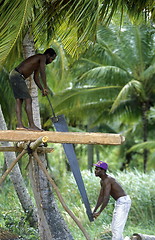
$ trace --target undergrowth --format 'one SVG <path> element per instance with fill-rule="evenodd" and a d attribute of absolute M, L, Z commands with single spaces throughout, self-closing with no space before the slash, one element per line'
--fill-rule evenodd
<path fill-rule="evenodd" d="M 124 232 L 124 236 L 132 236 L 133 233 L 139 233 L 151 235 L 155 234 L 154 228 L 155 216 L 155 172 L 153 171 L 147 174 L 142 173 L 135 170 L 135 171 L 125 173 L 121 172 L 109 173 L 108 174 L 115 177 L 121 184 L 125 190 L 130 196 L 132 200 L 132 204 L 127 223 Z M 107 207 L 96 220 L 90 223 L 88 218 L 85 212 L 85 208 L 83 204 L 75 181 L 71 173 L 61 176 L 61 184 L 59 184 L 59 180 L 55 179 L 58 184 L 59 189 L 67 205 L 73 213 L 77 216 L 84 227 L 89 234 L 92 240 L 98 240 L 107 239 L 103 236 L 110 236 L 110 226 L 112 218 L 112 214 L 114 207 L 114 200 L 111 198 Z M 31 228 L 25 214 L 22 209 L 17 196 L 11 183 L 7 180 L 0 190 L 0 227 L 7 229 L 21 236 L 20 239 L 27 240 L 39 240 L 37 229 Z M 87 171 L 82 171 L 82 175 L 92 210 L 95 206 L 100 188 L 100 179 L 95 177 L 94 174 Z M 55 197 L 59 208 L 75 240 L 84 240 L 85 238 L 80 230 L 75 223 L 64 210 L 58 200 L 56 194 Z"/>

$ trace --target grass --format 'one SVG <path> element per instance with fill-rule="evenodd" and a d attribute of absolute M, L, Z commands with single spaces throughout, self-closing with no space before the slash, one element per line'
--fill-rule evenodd
<path fill-rule="evenodd" d="M 132 236 L 132 234 L 137 232 L 150 235 L 154 234 L 155 208 L 155 194 L 154 190 L 155 186 L 155 172 L 153 171 L 148 174 L 144 174 L 139 172 L 135 170 L 135 171 L 125 173 L 119 172 L 114 173 L 116 174 L 108 173 L 115 177 L 121 184 L 126 191 L 131 197 L 132 201 L 132 205 L 126 227 L 124 232 L 124 236 Z M 78 192 L 77 187 L 72 175 L 69 175 L 63 179 L 62 178 L 62 182 L 65 182 L 65 185 L 61 185 L 60 188 L 61 192 L 66 200 L 67 204 L 81 221 L 83 225 L 89 233 L 92 239 L 96 240 L 101 239 L 104 232 L 110 232 L 110 227 L 114 205 L 114 200 L 111 198 L 109 203 L 98 219 L 91 223 L 89 221 L 85 213 L 85 210 Z M 96 177 L 88 171 L 82 171 L 82 174 L 90 203 L 92 210 L 94 206 L 95 206 L 100 188 L 100 179 Z M 67 221 L 73 235 L 76 240 L 80 240 L 85 239 L 80 232 L 71 220 L 67 216 Z"/>
<path fill-rule="evenodd" d="M 3 184 L 3 189 L 0 189 L 0 197 L 1 195 L 0 202 L 0 228 L 3 228 L 8 230 L 13 233 L 15 233 L 19 236 L 21 240 L 38 240 L 38 233 L 37 229 L 30 227 L 28 222 L 26 218 L 27 217 L 25 213 L 24 213 L 20 204 L 17 196 L 14 190 L 14 188 L 12 184 L 8 181 L 6 181 L 4 186 Z"/>
<path fill-rule="evenodd" d="M 132 201 L 132 205 L 126 227 L 125 226 L 124 236 L 132 236 L 133 233 L 139 233 L 151 235 L 155 234 L 154 230 L 155 214 L 155 171 L 145 174 L 135 170 L 134 171 L 125 173 L 121 172 L 117 172 L 113 175 L 111 172 L 107 174 L 112 175 L 118 180 L 126 191 L 131 197 Z M 63 196 L 67 205 L 78 218 L 93 240 L 111 239 L 110 236 L 110 227 L 114 205 L 114 200 L 111 198 L 109 204 L 96 221 L 90 223 L 86 214 L 85 209 L 78 191 L 77 186 L 73 177 L 72 174 L 64 174 L 61 178 L 61 185 L 56 178 L 56 181 L 59 185 L 59 189 Z M 24 240 L 38 240 L 38 231 L 30 227 L 22 210 L 19 202 L 12 185 L 9 181 L 6 181 L 1 190 L 0 213 L 0 226 L 20 235 Z M 99 183 L 100 179 L 95 177 L 94 174 L 87 171 L 81 171 L 87 192 L 91 207 L 93 209 L 96 203 L 100 187 Z M 85 238 L 80 230 L 75 223 L 64 210 L 58 200 L 57 202 L 58 206 L 75 240 L 84 240 Z"/>

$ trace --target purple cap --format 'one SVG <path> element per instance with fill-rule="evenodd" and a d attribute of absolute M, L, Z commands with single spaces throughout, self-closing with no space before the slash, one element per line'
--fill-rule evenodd
<path fill-rule="evenodd" d="M 99 161 L 95 164 L 94 165 L 103 169 L 106 170 L 108 169 L 108 164 L 102 161 Z"/>

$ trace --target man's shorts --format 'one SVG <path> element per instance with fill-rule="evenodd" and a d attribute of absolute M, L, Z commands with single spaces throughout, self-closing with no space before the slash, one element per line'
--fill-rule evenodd
<path fill-rule="evenodd" d="M 9 76 L 10 82 L 13 90 L 14 96 L 17 99 L 26 99 L 31 98 L 30 94 L 23 75 L 22 75 L 17 71 L 15 69 L 13 70 L 12 70 Z"/>

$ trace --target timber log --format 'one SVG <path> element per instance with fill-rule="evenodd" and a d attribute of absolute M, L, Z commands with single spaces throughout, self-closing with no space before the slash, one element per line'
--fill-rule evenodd
<path fill-rule="evenodd" d="M 126 138 L 119 134 L 101 133 L 94 133 L 72 132 L 59 132 L 43 131 L 41 132 L 27 131 L 7 130 L 2 130 L 4 131 L 0 131 L 0 141 L 16 142 L 21 141 L 34 141 L 40 137 L 48 137 L 48 142 L 55 143 L 62 143 L 83 144 L 90 144 L 109 145 L 118 145 L 122 144 L 125 140 L 125 139 Z"/>

